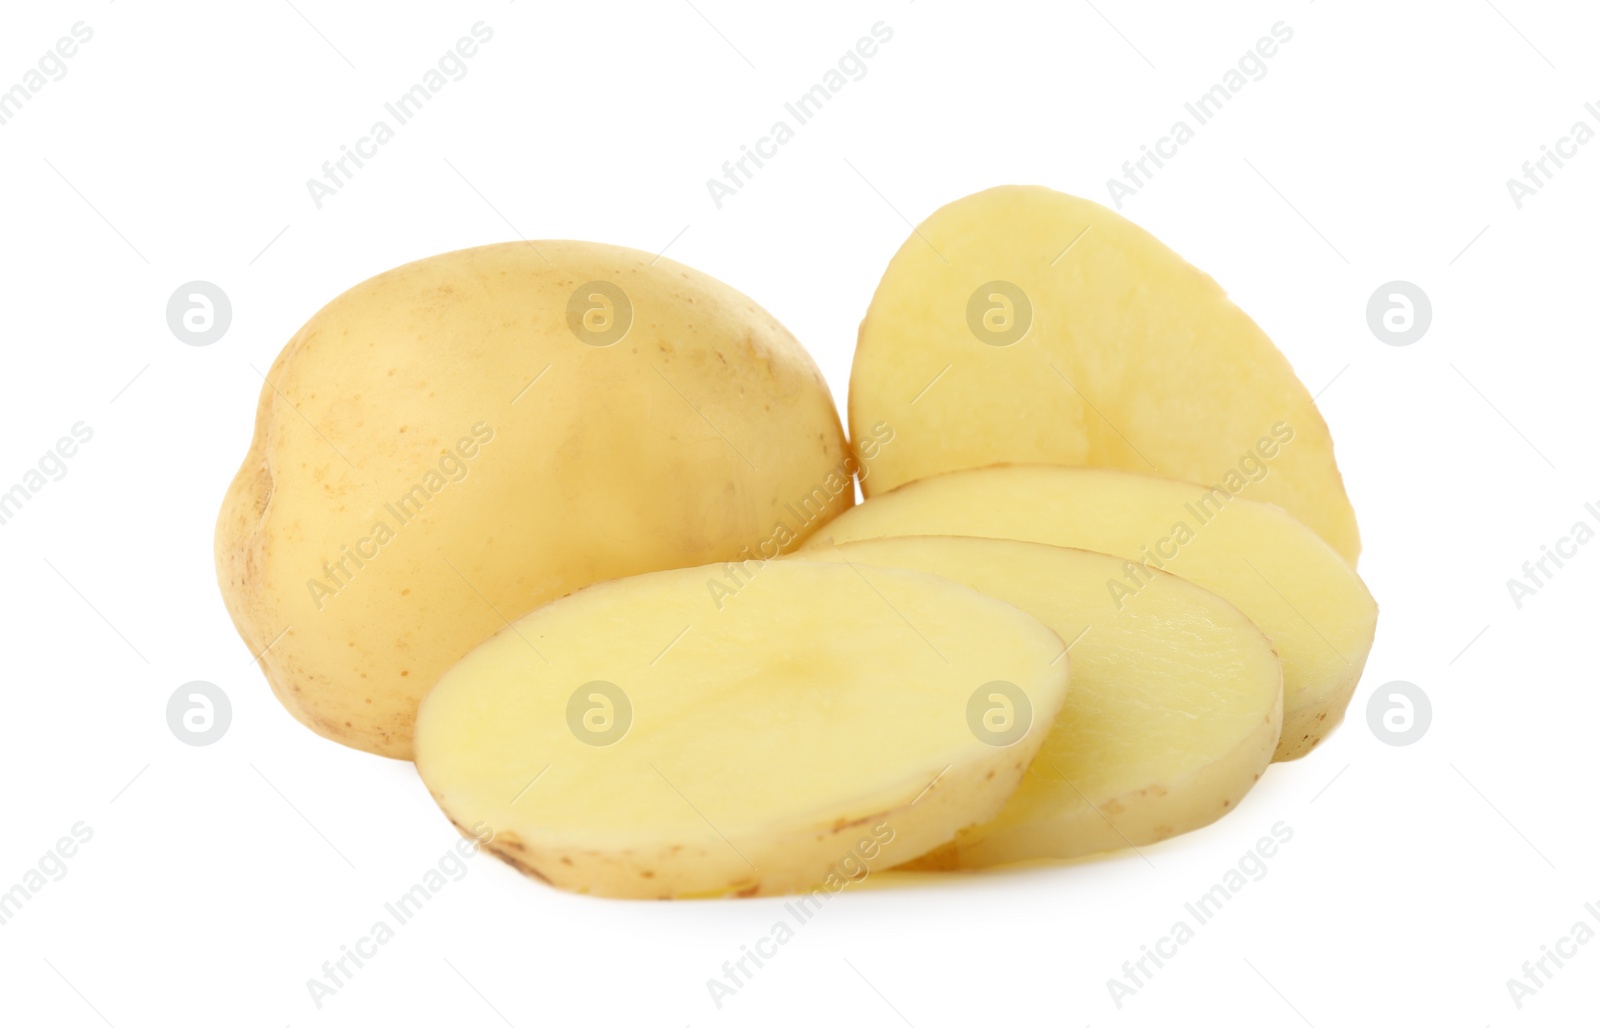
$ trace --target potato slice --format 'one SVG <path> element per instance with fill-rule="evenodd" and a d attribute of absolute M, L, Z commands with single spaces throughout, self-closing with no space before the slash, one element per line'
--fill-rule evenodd
<path fill-rule="evenodd" d="M 1036 186 L 1003 186 L 969 196 L 937 210 L 907 239 L 886 270 L 860 329 L 849 393 L 850 425 L 858 446 L 892 431 L 893 441 L 874 454 L 862 486 L 867 497 L 942 472 L 1007 462 L 1110 467 L 1182 480 L 1248 486 L 1251 498 L 1284 506 L 1354 564 L 1360 548 L 1356 521 L 1337 468 L 1327 427 L 1290 365 L 1259 327 L 1207 276 L 1147 232 L 1099 204 Z"/>
<path fill-rule="evenodd" d="M 791 558 L 899 567 L 940 575 L 1015 605 L 1043 622 L 1069 643 L 1073 685 L 1045 742 L 1018 788 L 995 819 L 963 830 L 954 842 L 914 862 L 917 868 L 976 868 L 1037 858 L 1063 858 L 1152 843 L 1207 825 L 1235 806 L 1265 770 L 1278 743 L 1282 708 L 1281 667 L 1269 641 L 1245 615 L 1222 598 L 1174 576 L 1159 572 L 1137 596 L 1121 606 L 1109 595 L 1104 582 L 1121 576 L 1122 560 L 1103 554 L 1011 540 L 952 537 L 911 537 L 861 541 L 805 550 Z"/>
<path fill-rule="evenodd" d="M 1101 584 L 1111 598 L 1130 604 L 1160 569 L 1169 571 L 1224 597 L 1254 621 L 1273 642 L 1283 663 L 1283 730 L 1274 760 L 1289 760 L 1306 754 L 1340 721 L 1363 668 L 1375 631 L 1377 605 L 1353 569 L 1313 532 L 1278 508 L 1193 484 L 1111 470 L 1019 465 L 958 472 L 916 482 L 868 501 L 826 526 L 808 546 L 890 536 L 942 534 L 1008 538 L 1095 550 L 1126 559 L 1119 573 Z"/>
<path fill-rule="evenodd" d="M 731 596 L 713 585 L 728 582 L 724 566 L 684 569 L 598 584 L 532 612 L 466 655 L 424 699 L 417 719 L 416 762 L 420 774 L 451 819 L 513 865 L 564 889 L 620 898 L 787 893 L 912 859 L 998 812 L 1046 737 L 1068 686 L 1064 644 L 1050 629 L 1010 605 L 941 578 L 903 570 L 775 562 L 744 569 Z M 1008 697 L 1010 718 L 995 720 L 980 703 L 996 692 Z"/>

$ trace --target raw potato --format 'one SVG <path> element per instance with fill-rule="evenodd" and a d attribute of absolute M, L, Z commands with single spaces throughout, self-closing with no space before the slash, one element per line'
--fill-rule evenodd
<path fill-rule="evenodd" d="M 862 446 L 881 424 L 895 439 L 874 456 L 862 486 L 867 497 L 937 473 L 1004 463 L 1042 463 L 1111 468 L 1249 490 L 1251 498 L 1282 505 L 1353 563 L 1361 550 L 1356 523 L 1338 471 L 1326 425 L 1285 358 L 1213 280 L 1144 230 L 1100 205 L 1038 186 L 1002 186 L 948 204 L 922 223 L 891 260 L 862 324 L 849 389 L 852 436 Z"/>
<path fill-rule="evenodd" d="M 1108 555 L 1025 542 L 961 537 L 909 537 L 811 547 L 789 558 L 899 567 L 936 574 L 1013 604 L 1046 624 L 1071 645 L 1072 683 L 1060 713 L 1026 776 L 995 819 L 963 830 L 954 842 L 913 862 L 917 869 L 978 868 L 1033 859 L 1070 857 L 1152 843 L 1207 825 L 1235 806 L 1267 767 L 1278 742 L 1282 711 L 1281 666 L 1267 638 L 1236 608 L 1212 593 L 1163 572 L 1121 608 L 1109 595 L 1104 582 L 1121 575 L 1121 561 Z"/>
<path fill-rule="evenodd" d="M 781 561 L 754 568 L 734 594 L 716 599 L 708 583 L 723 579 L 725 567 L 683 569 L 599 584 L 533 612 L 470 653 L 426 696 L 417 719 L 416 760 L 419 773 L 454 823 L 477 836 L 492 831 L 491 850 L 526 872 L 567 890 L 622 898 L 788 893 L 916 857 L 998 811 L 1044 740 L 1068 684 L 1057 634 L 1010 605 L 943 579 L 902 570 Z M 997 681 L 1011 682 L 1032 708 L 1026 730 L 1005 746 L 983 741 L 969 724 L 970 697 Z"/>
<path fill-rule="evenodd" d="M 1273 641 L 1283 665 L 1283 728 L 1274 760 L 1290 760 L 1308 753 L 1342 718 L 1365 662 L 1375 631 L 1377 606 L 1352 567 L 1314 533 L 1279 508 L 1188 483 L 1118 471 L 1020 465 L 956 472 L 912 483 L 861 504 L 814 536 L 808 547 L 859 539 L 912 535 L 961 535 L 1014 539 L 1094 550 L 1124 558 L 1126 563 L 1102 585 L 1108 596 L 1134 606 L 1154 568 L 1169 571 L 1221 596 L 1239 608 Z"/>
<path fill-rule="evenodd" d="M 334 299 L 292 338 L 265 377 L 252 445 L 223 503 L 214 544 L 220 585 L 233 621 L 285 707 L 317 732 L 354 747 L 402 759 L 411 756 L 415 705 L 441 673 L 508 620 L 592 582 L 654 570 L 776 554 L 852 503 L 846 447 L 828 388 L 804 349 L 769 314 L 734 289 L 670 260 L 618 247 L 566 241 L 492 245 L 436 256 L 381 274 Z"/>

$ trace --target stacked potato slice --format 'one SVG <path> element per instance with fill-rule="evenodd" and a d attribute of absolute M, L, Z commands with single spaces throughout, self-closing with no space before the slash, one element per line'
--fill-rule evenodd
<path fill-rule="evenodd" d="M 928 536 L 809 547 L 801 556 L 812 559 L 904 567 L 935 573 L 1010 602 L 1056 631 L 1071 658 L 1072 684 L 1065 703 L 1023 782 L 996 818 L 963 829 L 951 845 L 919 862 L 924 866 L 978 867 L 1040 857 L 1065 857 L 1150 843 L 1205 825 L 1231 808 L 1260 777 L 1280 736 L 1283 673 L 1268 638 L 1236 608 L 1220 597 L 1170 575 L 1156 574 L 1136 603 L 1120 605 L 1108 595 L 1103 583 L 1120 575 L 1122 562 L 1104 554 L 1007 540 Z"/>
<path fill-rule="evenodd" d="M 443 677 L 421 706 L 416 743 L 418 770 L 457 825 L 489 825 L 493 852 L 563 888 L 615 896 L 670 896 L 791 892 L 818 884 L 866 843 L 875 843 L 888 860 L 913 858 L 947 841 L 955 828 L 996 816 L 1049 732 L 1066 690 L 1069 669 L 1056 634 L 1016 608 L 948 580 L 897 569 L 852 569 L 844 565 L 774 562 L 720 612 L 708 601 L 705 569 L 682 569 L 597 585 L 536 611 L 476 650 Z M 1013 721 L 1020 731 L 1001 746 L 971 730 L 965 713 L 976 686 L 1007 692 L 1029 715 Z"/>
<path fill-rule="evenodd" d="M 851 382 L 852 453 L 841 460 L 803 355 L 774 321 L 718 284 L 682 272 L 682 295 L 619 252 L 614 270 L 566 243 L 574 269 L 536 267 L 520 252 L 470 270 L 531 307 L 519 325 L 534 351 L 564 359 L 560 305 L 575 282 L 625 274 L 653 306 L 640 323 L 654 355 L 685 354 L 685 375 L 770 388 L 797 420 L 762 435 L 763 473 L 737 463 L 669 401 L 676 431 L 697 432 L 698 471 L 729 466 L 728 508 L 715 526 L 674 525 L 674 544 L 646 554 L 635 540 L 612 540 L 648 573 L 616 578 L 602 537 L 562 537 L 564 519 L 543 514 L 500 566 L 483 526 L 518 525 L 517 509 L 481 509 L 474 498 L 530 496 L 528 483 L 560 482 L 567 503 L 647 508 L 667 471 L 655 468 L 636 485 L 611 473 L 592 497 L 579 465 L 525 460 L 532 436 L 507 434 L 508 461 L 459 497 L 465 527 L 434 526 L 470 569 L 508 581 L 504 628 L 462 656 L 461 635 L 484 614 L 457 589 L 427 599 L 456 628 L 435 652 L 400 652 L 399 663 L 446 667 L 424 683 L 393 688 L 380 753 L 408 744 L 429 790 L 457 827 L 524 872 L 567 890 L 619 897 L 750 895 L 838 888 L 885 868 L 970 869 L 1143 846 L 1204 826 L 1236 807 L 1271 763 L 1305 755 L 1341 721 L 1374 638 L 1377 607 L 1355 570 L 1359 537 L 1321 416 L 1284 358 L 1215 283 L 1135 225 L 1092 203 L 1036 187 L 999 187 L 950 204 L 919 226 L 891 262 L 863 322 Z M 322 732 L 341 735 L 322 712 L 361 709 L 340 641 L 299 630 L 288 705 Z M 266 502 L 228 507 L 217 551 L 233 609 L 252 613 L 251 635 L 270 633 L 259 554 L 229 543 L 245 524 L 258 551 Z M 731 420 L 759 435 L 759 394 L 717 386 Z M 660 447 L 648 409 L 610 426 L 606 439 Z M 743 320 L 784 346 L 775 374 L 759 347 L 738 349 Z M 746 524 L 773 509 L 802 514 L 793 529 Z M 582 441 L 582 415 L 559 403 L 562 438 Z M 692 289 L 729 309 L 682 314 Z M 784 492 L 821 468 L 827 476 L 790 503 Z M 621 355 L 603 366 L 613 379 L 635 374 Z M 859 475 L 867 500 L 850 508 L 849 474 Z M 284 460 L 267 482 L 292 487 Z M 301 530 L 299 551 L 327 545 Z M 340 617 L 360 620 L 359 593 Z M 682 488 L 710 489 L 698 472 Z"/>
<path fill-rule="evenodd" d="M 1283 667 L 1283 733 L 1274 757 L 1281 761 L 1305 755 L 1340 719 L 1358 679 L 1375 632 L 1376 605 L 1355 571 L 1323 541 L 1280 508 L 1237 497 L 1208 514 L 1203 513 L 1210 492 L 1204 487 L 1117 471 L 1036 466 L 1004 466 L 947 474 L 913 483 L 856 507 L 824 527 L 809 545 L 893 536 L 938 534 L 1013 539 L 1093 550 L 1119 557 L 1093 584 L 1116 609 L 1139 610 L 1147 591 L 1163 572 L 1181 576 L 1232 603 L 1274 642 Z"/>

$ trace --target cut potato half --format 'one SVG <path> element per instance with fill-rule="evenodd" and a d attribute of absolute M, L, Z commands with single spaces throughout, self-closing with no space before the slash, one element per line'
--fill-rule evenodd
<path fill-rule="evenodd" d="M 918 226 L 889 263 L 861 326 L 849 391 L 849 421 L 858 444 L 892 429 L 893 441 L 874 455 L 862 484 L 867 497 L 942 472 L 1006 463 L 1041 463 L 1110 468 L 1233 487 L 1249 482 L 1250 498 L 1278 504 L 1306 523 L 1353 564 L 1360 550 L 1356 521 L 1336 465 L 1327 426 L 1285 357 L 1217 283 L 1136 224 L 1093 202 L 1036 186 L 1001 186 L 951 202 Z"/>
<path fill-rule="evenodd" d="M 1111 470 L 1017 465 L 956 472 L 916 482 L 870 500 L 832 522 L 807 545 L 814 547 L 860 539 L 933 534 L 1007 538 L 1094 550 L 1125 558 L 1119 571 L 1101 584 L 1110 599 L 1132 606 L 1161 569 L 1182 577 L 1232 602 L 1272 639 L 1283 664 L 1283 727 L 1274 760 L 1289 760 L 1308 753 L 1342 718 L 1367 657 L 1375 631 L 1377 606 L 1355 571 L 1317 535 L 1281 509 L 1189 483 Z"/>
<path fill-rule="evenodd" d="M 511 864 L 562 889 L 621 898 L 773 894 L 824 886 L 914 858 L 997 814 L 1043 743 L 1067 690 L 1068 664 L 1056 633 L 1011 605 L 941 578 L 906 570 L 775 562 L 745 567 L 731 596 L 713 584 L 727 582 L 725 566 L 683 569 L 598 584 L 528 614 L 460 660 L 424 699 L 417 720 L 415 764 L 450 819 Z"/>
<path fill-rule="evenodd" d="M 855 542 L 803 551 L 794 558 L 899 567 L 936 574 L 1004 600 L 1039 619 L 1070 644 L 1072 687 L 1049 735 L 1020 785 L 995 819 L 963 830 L 954 842 L 915 861 L 917 868 L 976 868 L 1040 858 L 1062 858 L 1150 844 L 1210 823 L 1234 807 L 1265 770 L 1280 739 L 1282 669 L 1269 641 L 1247 617 L 1225 599 L 1174 576 L 1160 572 L 1132 599 L 1121 606 L 1109 596 L 1104 582 L 1120 577 L 1122 560 L 1103 554 L 1011 540 L 952 537 L 910 537 Z"/>

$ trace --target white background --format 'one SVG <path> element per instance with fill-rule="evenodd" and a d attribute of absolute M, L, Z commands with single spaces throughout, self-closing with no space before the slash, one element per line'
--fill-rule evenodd
<path fill-rule="evenodd" d="M 1 489 L 11 487 L 79 420 L 95 435 L 0 533 L 6 655 L 0 891 L 14 885 L 80 820 L 94 836 L 0 933 L 0 1022 L 22 1025 L 818 1025 L 1569 1025 L 1592 1022 L 1600 991 L 1600 940 L 1589 944 L 1518 1010 L 1505 984 L 1600 903 L 1594 728 L 1600 710 L 1594 644 L 1600 545 L 1588 546 L 1518 610 L 1505 584 L 1600 502 L 1594 397 L 1598 142 L 1589 144 L 1519 209 L 1505 183 L 1600 100 L 1594 7 L 1540 0 L 1434 2 L 1050 3 L 571 3 L 83 3 L 8 5 L 0 16 L 0 90 L 11 86 L 80 19 L 95 37 L 0 131 Z M 886 874 L 837 898 L 719 1011 L 705 985 L 782 916 L 781 901 L 638 903 L 569 897 L 481 856 L 319 1011 L 306 987 L 457 841 L 410 767 L 317 739 L 278 706 L 223 613 L 210 556 L 214 515 L 248 441 L 262 371 L 298 326 L 335 293 L 385 268 L 430 254 L 510 238 L 584 238 L 668 253 L 756 297 L 813 350 L 842 408 L 856 327 L 883 267 L 914 223 L 945 202 L 996 183 L 1041 183 L 1109 203 L 1106 184 L 1280 20 L 1295 34 L 1254 81 L 1122 210 L 1218 279 L 1283 348 L 1322 406 L 1366 537 L 1361 570 L 1382 607 L 1377 643 L 1347 723 L 1306 760 L 1274 767 L 1234 814 L 1198 834 L 1102 861 L 890 888 Z M 469 67 L 319 211 L 305 186 L 480 19 L 495 32 Z M 720 211 L 704 185 L 880 20 L 895 34 L 853 81 Z M 1280 820 L 1294 839 L 1121 1010 L 1106 986 Z M 215 346 L 182 345 L 164 320 L 168 295 L 194 278 L 217 282 L 233 300 L 233 327 Z M 195 678 L 217 683 L 233 701 L 232 729 L 214 746 L 185 746 L 166 724 L 167 697 Z M 1366 325 L 1367 297 L 1395 278 L 1417 283 L 1433 301 L 1433 325 L 1414 346 L 1384 345 Z M 1391 680 L 1414 681 L 1432 699 L 1433 725 L 1413 746 L 1386 746 L 1366 724 L 1368 697 Z"/>

